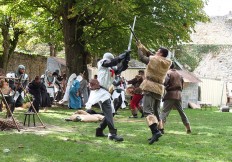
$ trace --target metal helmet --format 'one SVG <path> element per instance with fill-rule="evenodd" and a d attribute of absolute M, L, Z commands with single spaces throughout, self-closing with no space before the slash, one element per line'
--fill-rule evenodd
<path fill-rule="evenodd" d="M 25 71 L 25 66 L 24 65 L 20 65 L 19 64 L 18 69 L 24 69 Z"/>
<path fill-rule="evenodd" d="M 110 59 L 108 60 L 114 59 L 114 57 L 112 53 L 107 52 L 107 54 L 106 52 L 103 56 L 103 59 Z"/>

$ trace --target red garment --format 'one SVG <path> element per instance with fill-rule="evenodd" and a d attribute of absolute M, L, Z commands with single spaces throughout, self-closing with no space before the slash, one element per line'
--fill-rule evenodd
<path fill-rule="evenodd" d="M 112 69 L 110 69 L 111 75 L 112 78 L 115 74 L 115 71 Z"/>
<path fill-rule="evenodd" d="M 134 94 L 130 102 L 130 107 L 133 111 L 134 110 L 139 107 L 139 104 L 140 100 L 144 97 L 140 94 Z"/>

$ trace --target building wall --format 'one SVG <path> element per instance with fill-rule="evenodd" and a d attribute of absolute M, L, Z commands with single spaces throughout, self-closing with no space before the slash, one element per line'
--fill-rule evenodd
<path fill-rule="evenodd" d="M 198 83 L 184 83 L 184 88 L 182 92 L 182 104 L 183 108 L 188 108 L 188 103 L 191 102 L 195 103 L 196 105 L 198 102 Z"/>
<path fill-rule="evenodd" d="M 208 103 L 212 104 L 214 106 L 218 106 L 225 105 L 226 103 L 227 98 L 226 97 L 226 85 L 224 81 L 217 79 L 200 78 L 202 82 L 198 84 L 201 88 L 201 102 Z"/>

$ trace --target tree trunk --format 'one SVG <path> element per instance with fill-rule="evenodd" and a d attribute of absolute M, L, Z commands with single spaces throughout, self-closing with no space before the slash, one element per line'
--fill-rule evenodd
<path fill-rule="evenodd" d="M 9 27 L 7 23 L 6 24 L 1 26 L 3 39 L 3 52 L 2 61 L 0 67 L 1 69 L 2 67 L 5 71 L 6 73 L 8 63 L 9 61 L 10 44 L 10 42 Z"/>
<path fill-rule="evenodd" d="M 69 11 L 75 3 L 75 0 L 65 3 L 65 7 L 63 15 L 63 31 L 64 35 L 65 51 L 66 66 L 67 70 L 67 75 L 69 76 L 73 73 L 80 74 L 78 73 L 83 73 L 85 70 L 85 75 L 88 76 L 87 65 L 87 53 L 85 50 L 85 43 L 82 39 L 83 33 L 84 22 L 78 22 L 77 20 L 78 16 L 73 17 L 68 19 Z"/>
<path fill-rule="evenodd" d="M 50 52 L 50 56 L 55 57 L 56 57 L 56 49 L 54 44 L 50 43 L 49 44 Z"/>
<path fill-rule="evenodd" d="M 13 28 L 13 35 L 11 40 L 11 38 L 9 30 L 11 22 L 11 17 L 5 16 L 5 20 L 1 25 L 3 40 L 3 55 L 2 59 L 0 63 L 0 68 L 2 68 L 6 71 L 5 72 L 7 71 L 8 64 L 11 57 L 14 53 L 16 47 L 19 39 L 19 36 L 24 33 L 24 31 L 18 28 Z"/>

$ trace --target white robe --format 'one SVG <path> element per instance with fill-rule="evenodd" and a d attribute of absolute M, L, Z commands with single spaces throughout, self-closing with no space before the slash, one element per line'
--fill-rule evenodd
<path fill-rule="evenodd" d="M 116 98 L 118 98 L 121 93 L 122 101 L 121 108 L 124 109 L 122 108 L 126 108 L 125 99 L 125 90 L 123 85 L 120 85 L 115 88 L 116 89 L 121 89 L 122 90 L 119 94 L 115 89 L 112 95 L 113 102 Z"/>
<path fill-rule="evenodd" d="M 63 97 L 62 102 L 68 101 L 69 99 L 69 91 L 72 84 L 74 80 L 77 76 L 74 72 L 69 78 L 67 84 L 64 96 Z"/>
<path fill-rule="evenodd" d="M 91 109 L 92 105 L 93 105 L 101 101 L 102 102 L 106 101 L 107 99 L 111 99 L 111 94 L 107 91 L 108 90 L 111 85 L 115 77 L 115 75 L 114 73 L 112 77 L 111 68 L 109 67 L 103 67 L 102 65 L 105 60 L 107 60 L 108 59 L 103 59 L 98 62 L 98 78 L 97 78 L 99 82 L 102 87 L 106 88 L 107 90 L 106 90 L 102 88 L 101 88 L 97 90 L 92 90 L 90 91 L 90 95 L 87 103 L 86 104 L 86 109 Z M 112 111 L 114 114 L 115 110 L 113 104 L 113 103 L 112 99 L 111 102 Z"/>

